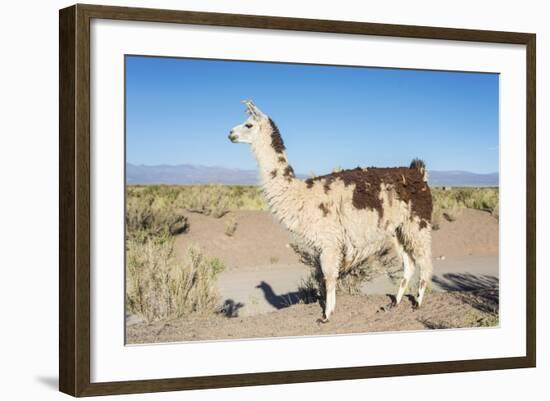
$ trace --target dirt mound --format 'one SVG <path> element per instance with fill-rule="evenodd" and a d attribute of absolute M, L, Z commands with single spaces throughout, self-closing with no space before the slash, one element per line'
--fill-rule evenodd
<path fill-rule="evenodd" d="M 432 232 L 432 253 L 434 257 L 445 256 L 465 256 L 474 255 L 479 256 L 498 255 L 499 249 L 499 221 L 488 212 L 472 209 L 463 209 L 458 212 L 456 220 L 451 222 L 443 219 L 440 225 L 440 229 Z"/>
<path fill-rule="evenodd" d="M 196 213 L 187 213 L 189 229 L 187 233 L 180 235 L 176 238 L 176 248 L 179 255 L 183 254 L 188 247 L 193 244 L 199 245 L 207 255 L 220 258 L 225 264 L 228 269 L 241 268 L 246 268 L 277 264 L 288 265 L 299 263 L 299 258 L 288 244 L 292 240 L 282 225 L 278 224 L 269 212 L 263 211 L 235 211 L 227 214 L 221 218 L 216 218 Z M 226 234 L 226 225 L 233 221 L 237 224 L 235 232 L 230 236 Z"/>
<path fill-rule="evenodd" d="M 299 258 L 288 244 L 292 242 L 292 238 L 283 226 L 276 221 L 268 211 L 235 211 L 227 214 L 220 219 L 196 213 L 188 213 L 189 232 L 178 236 L 176 240 L 176 249 L 179 254 L 183 254 L 188 247 L 193 244 L 199 245 L 207 255 L 220 258 L 228 269 L 256 267 L 270 265 L 292 266 L 299 262 Z M 450 222 L 445 220 L 441 222 L 440 229 L 432 232 L 432 241 L 433 257 L 440 257 L 476 255 L 482 256 L 498 254 L 498 220 L 489 213 L 472 209 L 465 209 L 460 212 L 456 221 Z M 233 220 L 237 224 L 235 232 L 230 236 L 226 234 L 226 228 Z"/>

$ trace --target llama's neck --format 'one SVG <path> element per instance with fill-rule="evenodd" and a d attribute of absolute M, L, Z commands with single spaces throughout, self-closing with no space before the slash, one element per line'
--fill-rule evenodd
<path fill-rule="evenodd" d="M 273 131 L 264 137 L 270 139 L 253 145 L 253 149 L 258 163 L 262 188 L 265 198 L 272 213 L 291 231 L 295 231 L 299 224 L 300 197 L 298 195 L 301 185 L 305 185 L 302 181 L 295 177 L 295 173 L 289 163 L 282 140 L 276 126 L 271 121 L 270 128 Z"/>

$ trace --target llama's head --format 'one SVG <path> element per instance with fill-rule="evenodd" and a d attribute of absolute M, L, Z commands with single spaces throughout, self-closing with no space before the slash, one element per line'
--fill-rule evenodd
<path fill-rule="evenodd" d="M 269 124 L 269 119 L 262 111 L 257 108 L 251 100 L 246 100 L 242 102 L 248 107 L 246 111 L 249 117 L 244 123 L 237 126 L 230 130 L 228 137 L 233 143 L 244 143 L 253 144 L 260 135 L 261 131 Z"/>

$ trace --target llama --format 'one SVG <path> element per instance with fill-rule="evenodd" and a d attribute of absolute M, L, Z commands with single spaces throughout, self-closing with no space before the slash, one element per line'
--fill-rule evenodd
<path fill-rule="evenodd" d="M 324 313 L 321 322 L 328 322 L 336 306 L 336 285 L 339 274 L 362 263 L 370 256 L 385 248 L 389 242 L 402 257 L 404 273 L 392 306 L 399 305 L 417 265 L 420 270 L 420 282 L 415 308 L 422 304 L 426 288 L 431 281 L 432 272 L 431 249 L 431 225 L 432 199 L 424 163 L 416 158 L 409 167 L 385 168 L 357 168 L 304 180 L 297 178 L 287 158 L 286 149 L 278 129 L 274 122 L 250 101 L 244 101 L 249 117 L 244 123 L 233 128 L 228 135 L 231 142 L 250 144 L 258 164 L 263 194 L 273 215 L 291 232 L 318 254 L 325 285 Z"/>

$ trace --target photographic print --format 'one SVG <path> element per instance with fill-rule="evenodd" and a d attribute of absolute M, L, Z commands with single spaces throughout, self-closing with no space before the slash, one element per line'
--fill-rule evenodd
<path fill-rule="evenodd" d="M 125 60 L 125 120 L 126 184 L 125 211 L 126 344 L 133 344 L 372 333 L 379 332 L 487 328 L 499 326 L 499 74 L 487 73 L 379 68 L 364 66 L 322 65 L 126 55 Z"/>
<path fill-rule="evenodd" d="M 530 33 L 268 16 L 102 6 L 79 4 L 59 10 L 59 389 L 70 395 L 85 396 L 356 379 L 536 367 L 536 34 Z"/>

